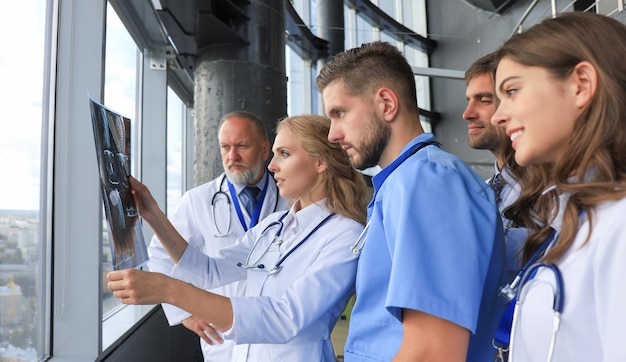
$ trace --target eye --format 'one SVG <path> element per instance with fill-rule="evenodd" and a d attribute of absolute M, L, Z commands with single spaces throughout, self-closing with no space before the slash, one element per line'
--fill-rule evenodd
<path fill-rule="evenodd" d="M 285 158 L 289 156 L 290 154 L 286 151 L 281 151 L 280 153 L 281 157 Z"/>
<path fill-rule="evenodd" d="M 333 110 L 335 111 L 332 111 L 333 118 L 341 118 L 345 115 L 345 111 L 337 110 Z"/>
<path fill-rule="evenodd" d="M 489 97 L 482 97 L 480 100 L 481 103 L 485 105 L 489 105 L 493 103 L 493 98 Z"/>
<path fill-rule="evenodd" d="M 510 96 L 517 92 L 519 90 L 515 88 L 509 88 L 505 90 L 505 93 Z"/>

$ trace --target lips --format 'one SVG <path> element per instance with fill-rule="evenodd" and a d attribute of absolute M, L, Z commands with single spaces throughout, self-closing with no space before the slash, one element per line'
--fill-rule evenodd
<path fill-rule="evenodd" d="M 518 129 L 511 132 L 509 136 L 512 143 L 512 147 L 515 148 L 516 146 L 516 140 L 523 135 L 524 131 L 522 129 Z"/>
<path fill-rule="evenodd" d="M 228 169 L 234 169 L 232 168 L 239 169 L 247 169 L 248 167 L 245 163 L 235 162 L 227 165 Z"/>
<path fill-rule="evenodd" d="M 483 127 L 473 126 L 469 126 L 468 129 L 468 134 L 473 134 L 481 132 L 485 128 Z"/>

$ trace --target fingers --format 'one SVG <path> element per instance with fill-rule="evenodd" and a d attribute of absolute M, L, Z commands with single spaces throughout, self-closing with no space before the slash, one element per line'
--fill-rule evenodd
<path fill-rule="evenodd" d="M 207 336 L 203 331 L 198 322 L 198 319 L 192 316 L 191 316 L 182 321 L 182 324 L 188 329 L 193 332 L 197 335 L 208 344 L 213 345 L 213 343 Z"/>
<path fill-rule="evenodd" d="M 144 187 L 144 185 L 138 180 L 134 177 L 133 176 L 129 176 L 129 181 L 131 185 L 133 188 L 137 188 Z"/>
<path fill-rule="evenodd" d="M 222 344 L 224 341 L 220 334 L 214 327 L 213 324 L 209 323 L 209 327 L 204 330 L 213 340 L 220 344 Z"/>
<path fill-rule="evenodd" d="M 111 272 L 107 274 L 107 288 L 113 292 L 113 296 L 120 299 L 123 304 L 146 304 L 141 297 L 144 293 L 138 288 L 143 284 L 140 280 L 143 272 L 133 269 L 126 269 Z"/>
<path fill-rule="evenodd" d="M 200 338 L 210 345 L 214 345 L 216 343 L 223 344 L 223 339 L 219 333 L 213 328 L 212 324 L 205 321 L 199 318 L 192 316 L 182 321 L 182 324 L 188 329 L 192 331 L 197 334 Z"/>
<path fill-rule="evenodd" d="M 116 271 L 113 271 L 108 273 L 106 277 L 109 282 L 113 281 L 122 280 L 124 279 L 125 274 L 127 274 L 127 271 L 125 270 L 120 270 Z"/>
<path fill-rule="evenodd" d="M 223 338 L 221 336 L 214 327 L 212 323 L 208 323 L 202 319 L 198 319 L 198 323 L 202 329 L 205 334 L 209 336 L 211 340 L 215 341 L 220 344 L 224 343 L 223 342 Z"/>
<path fill-rule="evenodd" d="M 158 204 L 152 195 L 150 191 L 147 186 L 139 181 L 135 178 L 131 176 L 129 180 L 131 187 L 134 200 L 138 209 L 139 214 L 150 224 L 151 214 L 157 214 L 160 210 Z"/>

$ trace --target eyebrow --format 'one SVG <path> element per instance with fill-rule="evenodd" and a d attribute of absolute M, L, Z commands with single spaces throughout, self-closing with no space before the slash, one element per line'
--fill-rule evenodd
<path fill-rule="evenodd" d="M 491 92 L 482 92 L 474 94 L 471 96 L 474 98 L 493 97 L 494 97 L 494 94 Z"/>
<path fill-rule="evenodd" d="M 502 93 L 504 92 L 504 84 L 510 80 L 519 78 L 519 76 L 511 76 L 507 78 L 506 78 L 501 82 L 498 88 L 499 92 Z"/>

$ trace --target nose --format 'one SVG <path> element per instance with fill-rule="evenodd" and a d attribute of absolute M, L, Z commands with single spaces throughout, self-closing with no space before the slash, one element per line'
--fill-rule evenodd
<path fill-rule="evenodd" d="M 492 125 L 502 127 L 506 127 L 510 119 L 510 118 L 507 113 L 505 108 L 504 108 L 501 103 L 496 109 L 490 121 Z"/>
<path fill-rule="evenodd" d="M 466 108 L 462 115 L 465 120 L 469 121 L 477 119 L 477 114 L 475 109 L 475 105 L 474 101 L 470 100 L 469 100 Z"/>
<path fill-rule="evenodd" d="M 272 172 L 273 173 L 275 173 L 278 169 L 277 165 L 275 159 L 276 161 L 276 155 L 274 155 L 268 165 L 268 170 Z"/>
<path fill-rule="evenodd" d="M 328 135 L 328 140 L 333 143 L 340 142 L 344 137 L 343 133 L 341 132 L 340 127 L 336 125 L 336 122 L 331 121 L 331 122 Z"/>
<path fill-rule="evenodd" d="M 228 159 L 236 161 L 240 159 L 240 156 L 238 152 L 237 147 L 231 147 L 227 154 Z"/>

